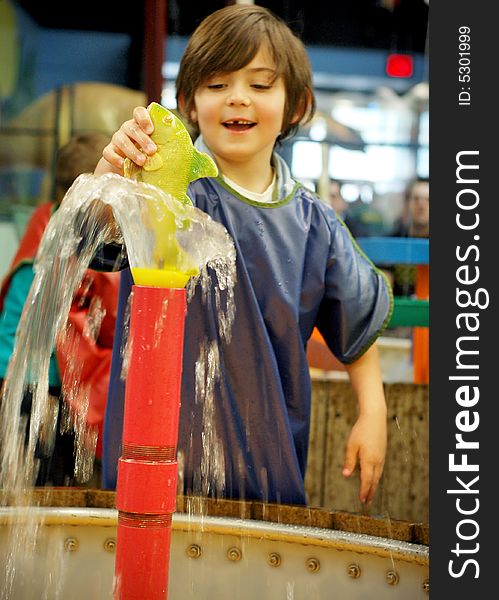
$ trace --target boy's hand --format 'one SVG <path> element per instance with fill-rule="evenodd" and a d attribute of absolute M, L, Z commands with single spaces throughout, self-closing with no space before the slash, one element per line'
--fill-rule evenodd
<path fill-rule="evenodd" d="M 385 411 L 381 410 L 377 413 L 361 414 L 353 427 L 347 442 L 344 465 L 342 474 L 348 478 L 354 471 L 358 460 L 360 465 L 360 480 L 359 499 L 364 503 L 369 504 L 373 499 L 383 471 L 386 449 L 387 432 Z"/>
<path fill-rule="evenodd" d="M 133 118 L 123 123 L 119 129 L 112 137 L 111 142 L 103 149 L 103 157 L 99 162 L 94 172 L 97 175 L 113 172 L 123 175 L 124 158 L 128 158 L 140 166 L 143 165 L 148 155 L 154 154 L 157 150 L 156 146 L 149 136 L 153 131 L 153 125 L 146 107 L 136 107 L 133 112 Z"/>
<path fill-rule="evenodd" d="M 387 443 L 387 412 L 377 346 L 375 342 L 359 359 L 345 366 L 358 401 L 359 411 L 359 416 L 351 431 L 346 447 L 343 475 L 349 477 L 354 471 L 358 461 L 360 465 L 360 484 L 359 497 L 362 503 L 371 503 L 383 470 Z"/>

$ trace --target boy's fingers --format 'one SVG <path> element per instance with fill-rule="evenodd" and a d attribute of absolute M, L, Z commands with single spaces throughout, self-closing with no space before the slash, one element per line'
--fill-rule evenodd
<path fill-rule="evenodd" d="M 371 482 L 370 488 L 369 489 L 365 497 L 365 503 L 367 504 L 371 503 L 374 498 L 376 491 L 379 479 L 378 479 L 374 476 Z"/>
<path fill-rule="evenodd" d="M 361 470 L 361 484 L 359 492 L 359 498 L 364 503 L 370 503 L 374 498 L 383 469 L 383 464 L 382 464 L 367 468 L 367 474 L 363 474 L 366 469 Z"/>
<path fill-rule="evenodd" d="M 149 135 L 153 132 L 154 128 L 153 124 L 148 111 L 145 107 L 140 106 L 133 109 L 133 117 L 136 122 L 145 134 Z"/>
<path fill-rule="evenodd" d="M 352 474 L 355 469 L 357 461 L 357 451 L 353 447 L 347 446 L 345 454 L 345 458 L 343 466 L 342 474 L 346 477 L 348 477 Z"/>
<path fill-rule="evenodd" d="M 139 165 L 143 165 L 147 157 L 144 153 L 139 150 L 132 140 L 130 136 L 126 131 L 125 124 L 118 131 L 113 134 L 111 143 L 106 147 L 110 158 L 122 157 L 127 157 Z M 105 154 L 106 159 L 110 160 Z"/>
<path fill-rule="evenodd" d="M 153 154 L 157 150 L 156 146 L 148 135 L 144 131 L 137 122 L 136 120 L 132 119 L 124 123 L 118 131 L 128 142 L 130 142 L 141 149 L 147 154 Z"/>
<path fill-rule="evenodd" d="M 129 158 L 139 166 L 143 166 L 148 156 L 154 154 L 157 150 L 156 146 L 149 136 L 153 132 L 154 127 L 147 109 L 143 107 L 136 107 L 133 112 L 134 117 L 121 125 L 120 129 L 113 134 L 111 141 L 103 150 L 103 158 L 115 168 L 123 169 L 124 159 Z"/>
<path fill-rule="evenodd" d="M 374 482 L 374 469 L 371 467 L 365 468 L 361 468 L 360 485 L 359 494 L 359 498 L 362 503 L 366 503 L 370 501 L 369 499 L 374 495 L 376 485 Z"/>
<path fill-rule="evenodd" d="M 123 168 L 124 161 L 122 156 L 116 152 L 115 147 L 111 144 L 103 149 L 102 155 L 107 162 L 113 167 L 117 167 L 121 171 Z"/>

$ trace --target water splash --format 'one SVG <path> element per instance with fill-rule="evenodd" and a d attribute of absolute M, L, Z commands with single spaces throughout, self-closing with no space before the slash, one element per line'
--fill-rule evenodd
<path fill-rule="evenodd" d="M 404 450 L 404 460 L 406 464 L 410 464 L 410 453 L 407 440 L 405 438 L 404 430 L 401 428 L 399 420 L 397 415 L 395 415 L 394 418 L 400 437 L 402 441 L 402 445 Z"/>
<path fill-rule="evenodd" d="M 95 343 L 97 342 L 102 322 L 106 314 L 106 309 L 102 307 L 102 301 L 100 297 L 94 296 L 91 301 L 88 311 L 87 318 L 83 332 L 83 337 Z"/>
<path fill-rule="evenodd" d="M 131 305 L 133 297 L 133 290 L 128 297 L 123 320 L 122 329 L 122 336 L 120 350 L 120 355 L 122 367 L 121 366 L 120 378 L 122 381 L 126 381 L 133 345 L 133 341 L 129 335 L 130 327 L 130 323 Z"/>
<path fill-rule="evenodd" d="M 60 429 L 62 434 L 75 432 L 75 478 L 77 482 L 87 482 L 92 473 L 95 451 L 97 440 L 97 429 L 93 427 L 88 427 L 86 421 L 89 405 L 89 386 L 80 384 L 81 376 L 84 365 L 79 359 L 78 349 L 82 339 L 70 323 L 58 338 L 59 347 L 64 349 L 64 354 L 69 357 L 62 383 L 62 394 L 65 400 L 61 407 L 62 411 Z"/>
<path fill-rule="evenodd" d="M 210 296 L 212 277 L 207 275 L 209 267 L 218 278 L 220 289 L 226 290 L 227 300 L 226 306 L 217 301 L 221 311 L 220 336 L 228 340 L 234 315 L 231 301 L 235 282 L 235 249 L 232 240 L 224 228 L 198 209 L 183 205 L 153 186 L 125 179 L 115 174 L 101 176 L 85 175 L 78 177 L 47 226 L 39 248 L 34 267 L 35 275 L 16 334 L 16 343 L 9 365 L 2 393 L 0 412 L 0 483 L 7 503 L 16 505 L 22 514 L 12 518 L 7 570 L 1 598 L 9 598 L 15 581 L 23 580 L 26 572 L 26 561 L 36 546 L 37 534 L 42 523 L 32 515 L 33 498 L 30 491 L 35 483 L 39 464 L 35 450 L 53 448 L 59 401 L 49 398 L 48 372 L 51 353 L 59 343 L 71 354 L 78 346 L 78 337 L 66 324 L 75 293 L 81 284 L 87 269 L 99 247 L 112 241 L 124 242 L 130 267 L 137 268 L 154 266 L 155 235 L 150 225 L 151 211 L 163 215 L 173 213 L 177 227 L 181 259 L 197 267 L 200 275 L 189 284 L 191 298 L 197 283 L 201 284 L 204 297 Z M 98 432 L 87 426 L 88 390 L 80 381 L 82 365 L 73 360 L 66 369 L 62 386 L 64 401 L 61 428 L 75 431 L 75 478 L 84 482 L 91 475 Z M 93 339 L 97 336 L 104 314 L 100 299 L 95 299 L 84 334 Z M 31 411 L 21 410 L 27 394 L 32 396 Z M 212 364 L 208 369 L 208 378 L 212 377 Z M 206 358 L 215 354 L 213 348 Z"/>
<path fill-rule="evenodd" d="M 157 317 L 155 322 L 153 336 L 153 346 L 156 350 L 159 346 L 160 341 L 164 330 L 165 324 L 168 308 L 168 298 L 164 298 L 162 302 L 161 311 Z"/>
<path fill-rule="evenodd" d="M 216 430 L 215 409 L 214 391 L 216 382 L 220 372 L 220 360 L 217 342 L 205 343 L 200 348 L 200 355 L 195 367 L 196 395 L 196 401 L 202 405 L 202 418 L 203 426 L 201 435 L 202 439 L 201 480 L 201 495 L 208 497 L 214 492 L 217 497 L 222 497 L 225 489 L 225 465 L 223 443 Z"/>

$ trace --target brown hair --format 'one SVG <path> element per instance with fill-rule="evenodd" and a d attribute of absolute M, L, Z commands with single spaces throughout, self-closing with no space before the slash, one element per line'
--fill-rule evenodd
<path fill-rule="evenodd" d="M 213 13 L 203 20 L 191 36 L 182 58 L 176 82 L 178 107 L 188 120 L 194 107 L 195 92 L 202 83 L 216 74 L 236 71 L 244 67 L 253 60 L 261 46 L 267 47 L 275 65 L 278 77 L 282 76 L 285 84 L 286 100 L 281 134 L 278 139 L 289 137 L 295 133 L 299 125 L 311 119 L 315 110 L 315 99 L 313 93 L 310 63 L 304 46 L 283 21 L 266 8 L 254 5 L 230 5 Z"/>
<path fill-rule="evenodd" d="M 108 135 L 99 132 L 80 133 L 73 137 L 63 146 L 58 150 L 56 162 L 56 170 L 55 177 L 57 189 L 57 195 L 63 196 L 79 174 L 93 172 L 98 162 L 101 157 L 103 148 L 109 143 L 110 139 Z"/>

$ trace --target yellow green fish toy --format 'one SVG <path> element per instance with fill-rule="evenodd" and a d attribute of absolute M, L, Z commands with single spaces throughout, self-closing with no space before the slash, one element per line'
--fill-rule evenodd
<path fill-rule="evenodd" d="M 194 146 L 188 131 L 178 117 L 158 103 L 153 102 L 147 107 L 155 129 L 150 137 L 157 147 L 156 153 L 146 159 L 142 168 L 129 159 L 125 159 L 124 173 L 126 177 L 154 185 L 172 196 L 184 205 L 192 204 L 186 192 L 189 184 L 200 177 L 217 177 L 218 169 L 211 157 L 198 151 Z M 177 227 L 174 216 L 165 205 L 150 212 L 150 224 L 156 236 L 154 252 L 154 268 L 133 268 L 132 272 L 136 284 L 164 287 L 184 287 L 190 276 L 199 273 L 197 268 L 178 244 L 176 237 Z"/>
<path fill-rule="evenodd" d="M 149 105 L 148 109 L 154 128 L 151 138 L 157 147 L 157 152 L 147 158 L 142 168 L 129 159 L 125 160 L 125 176 L 157 186 L 183 203 L 192 204 L 186 193 L 189 184 L 196 179 L 204 177 L 216 177 L 218 173 L 217 166 L 208 154 L 197 151 L 187 130 L 179 118 L 170 111 L 154 101 Z"/>

